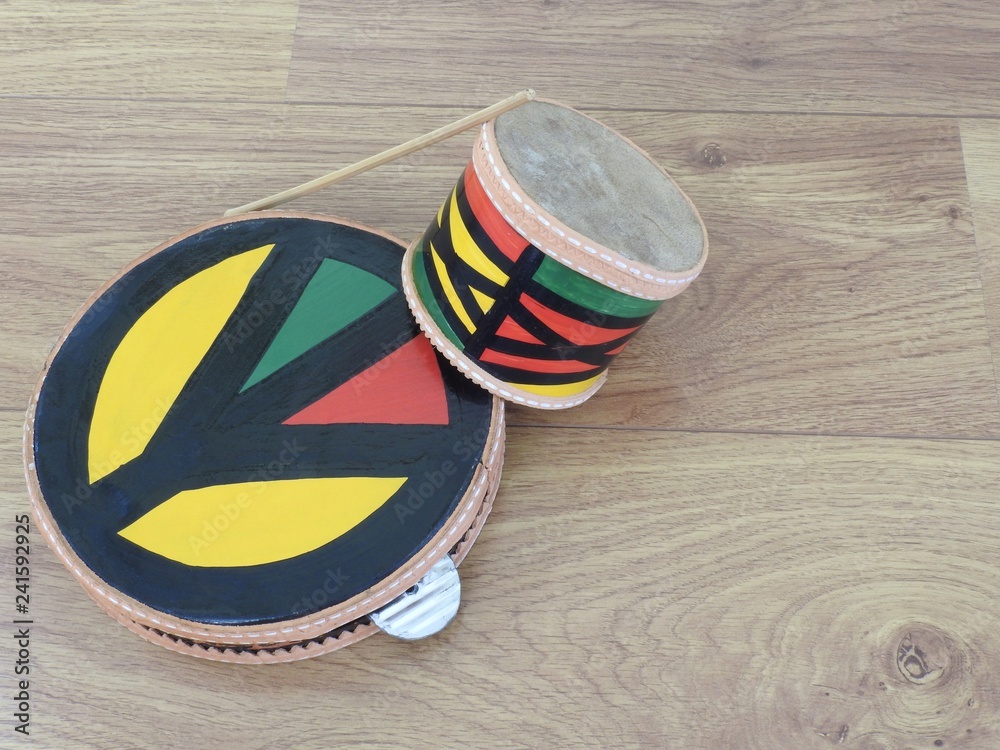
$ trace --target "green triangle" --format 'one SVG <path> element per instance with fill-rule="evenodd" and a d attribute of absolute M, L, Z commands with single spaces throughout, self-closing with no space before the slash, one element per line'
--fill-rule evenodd
<path fill-rule="evenodd" d="M 346 263 L 331 259 L 324 259 L 304 289 L 299 299 L 262 358 L 241 389 L 244 391 L 327 338 L 335 334 L 368 312 L 397 291 L 391 284 L 376 276 Z"/>

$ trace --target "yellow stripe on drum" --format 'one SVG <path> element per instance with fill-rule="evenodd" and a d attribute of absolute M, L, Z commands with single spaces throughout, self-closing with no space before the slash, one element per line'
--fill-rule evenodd
<path fill-rule="evenodd" d="M 442 288 L 449 303 L 457 316 L 470 333 L 474 333 L 476 329 L 474 324 L 458 296 L 453 284 L 447 273 L 447 268 L 434 247 L 430 241 L 430 250 L 433 262 Z"/>
<path fill-rule="evenodd" d="M 436 219 L 437 223 L 437 227 L 440 228 L 442 224 L 444 215 L 444 209 L 450 202 L 454 200 L 455 196 L 456 188 L 452 192 L 450 196 L 442 203 L 437 214 Z"/>
<path fill-rule="evenodd" d="M 141 315 L 124 337 L 111 357 L 97 394 L 88 440 L 89 482 L 94 483 L 142 453 L 192 373 L 207 353 L 244 293 L 250 281 L 275 245 L 267 245 L 226 259 L 177 284 Z"/>
<path fill-rule="evenodd" d="M 504 287 L 510 278 L 486 256 L 475 242 L 462 220 L 457 201 L 453 194 L 450 203 L 449 221 L 452 244 L 457 255 L 470 266 L 484 276 L 499 285 Z"/>
<path fill-rule="evenodd" d="M 495 301 L 494 299 L 481 292 L 475 288 L 470 286 L 469 289 L 483 313 L 488 312 L 491 308 Z"/>
<path fill-rule="evenodd" d="M 309 478 L 216 485 L 180 492 L 117 533 L 126 539 L 149 551 L 183 564 L 196 567 L 238 567 L 271 563 L 310 552 L 336 539 L 359 524 L 390 499 L 405 482 L 406 478 L 341 477 L 337 478 Z"/>
<path fill-rule="evenodd" d="M 603 372 L 598 375 L 588 379 L 574 383 L 554 385 L 541 385 L 510 383 L 509 385 L 515 388 L 541 396 L 557 397 L 566 396 L 572 396 L 583 392 L 594 385 L 598 380 L 604 376 Z"/>

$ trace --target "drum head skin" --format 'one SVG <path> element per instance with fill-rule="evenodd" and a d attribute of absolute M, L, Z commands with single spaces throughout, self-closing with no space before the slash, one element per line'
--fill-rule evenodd
<path fill-rule="evenodd" d="M 457 545 L 472 543 L 496 489 L 504 434 L 500 402 L 464 378 L 436 354 L 409 314 L 398 274 L 404 247 L 392 237 L 327 217 L 273 212 L 214 222 L 158 247 L 95 295 L 70 326 L 48 363 L 28 420 L 27 471 L 36 515 L 51 544 L 99 604 L 134 630 L 149 629 L 151 640 L 176 637 L 190 644 L 300 644 L 346 626 L 397 596 Z"/>
<path fill-rule="evenodd" d="M 524 194 L 575 231 L 633 261 L 644 263 L 662 272 L 685 273 L 699 266 L 707 246 L 704 227 L 695 207 L 679 187 L 644 151 L 615 131 L 577 111 L 555 102 L 531 101 L 498 117 L 494 123 L 495 139 L 503 161 Z"/>

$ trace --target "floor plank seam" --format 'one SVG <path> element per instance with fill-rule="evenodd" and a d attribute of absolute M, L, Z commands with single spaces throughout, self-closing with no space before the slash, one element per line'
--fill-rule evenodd
<path fill-rule="evenodd" d="M 959 138 L 962 151 L 962 159 L 966 204 L 969 208 L 976 250 L 976 265 L 980 286 L 981 293 L 980 298 L 984 317 L 988 322 L 990 318 L 986 298 L 986 286 L 983 274 L 983 258 L 980 249 L 979 231 L 976 220 L 976 207 L 969 190 L 969 185 L 965 138 L 962 132 L 961 123 L 959 123 Z M 998 344 L 998 335 L 994 330 L 993 326 L 987 324 L 987 332 L 989 339 L 989 351 L 993 373 L 998 418 L 1000 418 L 1000 378 L 998 374 L 996 351 Z"/>
<path fill-rule="evenodd" d="M 0 93 L 0 100 L 88 102 L 156 103 L 179 104 L 217 104 L 275 106 L 281 105 L 356 108 L 398 108 L 455 111 L 469 108 L 461 103 L 391 102 L 336 101 L 289 99 L 238 99 L 216 98 L 160 97 L 120 97 L 13 94 Z M 773 116 L 908 119 L 955 120 L 963 119 L 991 121 L 1000 120 L 1000 114 L 965 113 L 889 112 L 818 111 L 812 110 L 753 110 L 693 109 L 596 106 L 577 101 L 574 106 L 587 111 L 598 113 L 684 114 L 705 115 Z"/>
<path fill-rule="evenodd" d="M 292 64 L 295 56 L 296 39 L 298 34 L 298 28 L 299 20 L 301 16 L 302 5 L 301 0 L 296 4 L 296 13 L 286 65 L 285 78 L 283 87 L 282 104 L 287 104 L 289 81 L 291 77 Z"/>
<path fill-rule="evenodd" d="M 837 432 L 815 432 L 784 430 L 716 429 L 696 428 L 682 428 L 646 426 L 596 425 L 560 425 L 521 423 L 509 419 L 507 428 L 554 429 L 596 430 L 720 435 L 826 438 L 888 439 L 894 440 L 937 441 L 955 442 L 959 441 L 1000 442 L 1000 436 L 942 435 L 922 435 Z"/>
<path fill-rule="evenodd" d="M 746 436 L 861 439 L 957 442 L 967 441 L 986 442 L 1000 442 L 1000 436 L 976 435 L 918 435 L 894 433 L 817 432 L 786 430 L 716 429 L 708 428 L 684 428 L 649 426 L 545 424 L 537 424 L 508 421 L 508 428 L 526 429 L 579 430 L 596 430 L 630 432 L 644 432 L 690 434 Z M 0 406 L 0 414 L 24 416 L 25 409 Z"/>

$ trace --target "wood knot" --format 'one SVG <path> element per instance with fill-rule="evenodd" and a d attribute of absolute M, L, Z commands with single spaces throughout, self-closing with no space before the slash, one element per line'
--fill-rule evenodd
<path fill-rule="evenodd" d="M 703 148 L 701 155 L 703 162 L 710 167 L 715 168 L 721 167 L 726 163 L 727 158 L 721 146 L 715 143 L 710 143 Z"/>
<path fill-rule="evenodd" d="M 899 642 L 896 651 L 896 663 L 900 673 L 906 681 L 914 684 L 925 685 L 936 681 L 945 675 L 947 668 L 951 662 L 951 642 L 937 631 L 926 627 L 918 627 L 907 632 Z"/>

